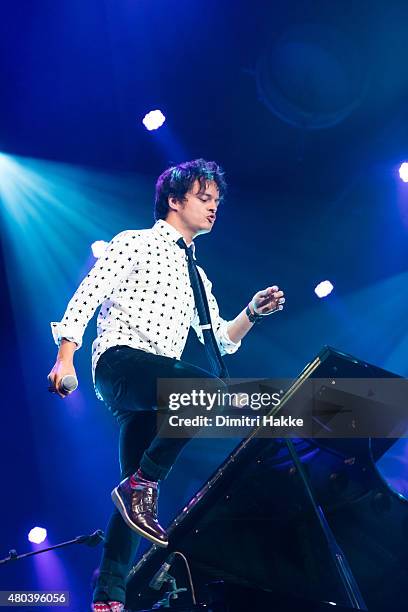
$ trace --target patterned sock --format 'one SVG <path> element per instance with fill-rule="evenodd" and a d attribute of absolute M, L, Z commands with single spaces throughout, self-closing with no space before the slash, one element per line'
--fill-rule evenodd
<path fill-rule="evenodd" d="M 139 467 L 135 474 L 133 474 L 130 478 L 130 484 L 132 488 L 136 486 L 138 479 L 140 482 L 140 480 L 153 484 L 157 484 L 157 481 L 152 480 L 146 477 L 146 476 L 142 471 Z"/>
<path fill-rule="evenodd" d="M 91 607 L 92 612 L 124 612 L 124 603 L 117 601 L 109 601 L 107 602 L 94 602 Z"/>
<path fill-rule="evenodd" d="M 123 612 L 124 610 L 124 605 L 122 602 L 114 601 L 109 601 L 108 603 L 110 612 Z"/>
<path fill-rule="evenodd" d="M 111 609 L 108 602 L 93 602 L 91 606 L 91 608 L 92 612 L 111 612 Z"/>

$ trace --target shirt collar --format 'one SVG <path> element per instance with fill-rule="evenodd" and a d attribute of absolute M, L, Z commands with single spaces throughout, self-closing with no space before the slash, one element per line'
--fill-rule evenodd
<path fill-rule="evenodd" d="M 160 218 L 154 225 L 152 229 L 158 233 L 163 238 L 169 242 L 175 243 L 181 238 L 183 238 L 182 234 L 173 226 L 164 220 Z M 193 241 L 189 246 L 191 247 L 193 256 L 195 260 L 195 244 Z"/>

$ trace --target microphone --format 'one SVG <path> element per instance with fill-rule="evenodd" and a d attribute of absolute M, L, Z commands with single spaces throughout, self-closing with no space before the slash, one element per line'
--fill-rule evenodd
<path fill-rule="evenodd" d="M 65 375 L 62 379 L 60 383 L 60 389 L 62 392 L 69 393 L 73 392 L 78 386 L 78 381 L 76 377 L 72 375 Z"/>
<path fill-rule="evenodd" d="M 149 587 L 155 590 L 159 590 L 165 581 L 167 576 L 167 573 L 170 569 L 176 555 L 175 553 L 171 553 L 167 558 L 160 568 L 153 577 L 149 583 Z"/>
<path fill-rule="evenodd" d="M 78 381 L 75 375 L 65 375 L 61 380 L 59 387 L 60 391 L 67 394 L 72 393 L 78 386 Z M 54 384 L 48 375 L 48 378 L 49 385 L 53 387 Z"/>

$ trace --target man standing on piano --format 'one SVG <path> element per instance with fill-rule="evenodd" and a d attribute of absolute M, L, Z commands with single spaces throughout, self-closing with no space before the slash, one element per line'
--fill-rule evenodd
<path fill-rule="evenodd" d="M 207 275 L 196 263 L 194 238 L 211 231 L 215 224 L 218 207 L 225 194 L 226 186 L 223 172 L 216 163 L 198 159 L 169 168 L 157 179 L 154 211 L 156 222 L 150 229 L 124 231 L 115 236 L 71 298 L 61 322 L 51 324 L 54 338 L 59 347 L 56 362 L 49 375 L 51 390 L 63 398 L 66 394 L 60 384 L 65 375 L 75 375 L 73 354 L 81 345 L 83 333 L 96 308 L 101 305 L 97 323 L 97 335 L 92 348 L 92 368 L 97 396 L 108 405 L 120 425 L 119 442 L 121 481 L 111 494 L 116 508 L 108 525 L 99 575 L 93 597 L 93 610 L 103 612 L 122 610 L 125 599 L 125 580 L 142 536 L 161 546 L 168 546 L 167 534 L 157 520 L 157 503 L 160 480 L 165 478 L 188 439 L 160 437 L 156 430 L 156 382 L 158 378 L 226 378 L 228 374 L 221 355 L 234 353 L 239 347 L 242 339 L 259 319 L 283 308 L 284 294 L 276 285 L 257 292 L 233 321 L 222 320 Z M 208 372 L 180 359 L 191 325 L 208 354 Z"/>

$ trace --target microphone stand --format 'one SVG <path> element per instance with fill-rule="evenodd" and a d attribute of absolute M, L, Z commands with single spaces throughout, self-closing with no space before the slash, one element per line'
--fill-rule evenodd
<path fill-rule="evenodd" d="M 42 549 L 19 555 L 15 549 L 9 550 L 9 556 L 3 559 L 0 559 L 0 565 L 6 564 L 12 561 L 20 560 L 24 558 L 54 550 L 75 544 L 84 544 L 91 547 L 96 546 L 104 540 L 104 534 L 102 530 L 98 530 L 89 535 L 82 535 L 68 541 L 64 542 Z"/>

